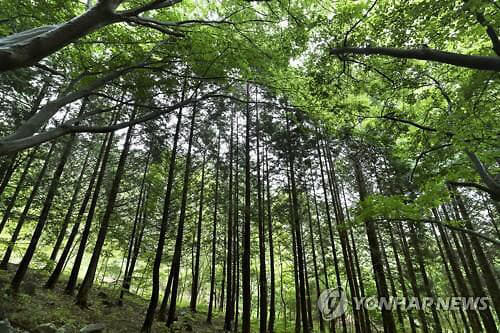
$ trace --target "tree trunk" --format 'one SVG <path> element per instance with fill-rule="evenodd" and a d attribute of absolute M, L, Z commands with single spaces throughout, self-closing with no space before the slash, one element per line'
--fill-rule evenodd
<path fill-rule="evenodd" d="M 182 122 L 182 116 L 183 108 L 180 108 L 177 117 L 177 122 L 174 136 L 172 149 L 170 157 L 167 184 L 165 195 L 161 225 L 152 271 L 152 288 L 150 301 L 142 328 L 141 327 L 141 332 L 151 332 L 151 328 L 153 323 L 156 309 L 159 297 L 160 279 L 160 269 L 166 235 L 168 230 L 171 205 L 171 196 L 175 175 L 175 165 L 179 135 Z M 181 96 L 181 100 L 184 101 L 187 88 L 187 79 L 184 79 L 184 82 Z M 166 315 L 160 311 L 161 319 Z M 169 299 L 164 299 L 166 311 L 166 303 Z"/>
<path fill-rule="evenodd" d="M 224 329 L 228 331 L 232 330 L 232 327 L 234 315 L 234 304 L 232 301 L 232 288 L 233 248 L 233 175 L 233 137 L 234 109 L 231 112 L 231 121 L 229 152 L 229 183 L 228 196 L 229 194 L 228 203 L 227 234 L 227 244 L 226 246 L 227 254 L 225 266 L 226 282 L 227 285 L 226 290 L 226 304 L 224 325 Z M 247 95 L 248 93 L 248 87 L 247 89 Z"/>
<path fill-rule="evenodd" d="M 28 159 L 25 165 L 22 173 L 19 179 L 14 192 L 10 198 L 7 206 L 4 212 L 4 214 L 0 223 L 0 234 L 1 234 L 10 216 L 11 212 L 15 205 L 17 197 L 22 189 L 25 185 L 24 182 L 30 170 L 31 165 L 35 159 L 37 154 L 38 149 L 34 149 L 29 155 Z"/>
<path fill-rule="evenodd" d="M 19 265 L 15 275 L 11 283 L 12 291 L 17 292 L 24 277 L 33 256 L 42 233 L 48 218 L 49 213 L 55 196 L 59 187 L 60 179 L 76 139 L 76 134 L 73 134 L 65 146 L 51 181 L 44 204 L 34 231 L 31 240 L 25 253 Z M 7 253 L 6 254 L 5 258 L 7 264 L 9 259 Z"/>
<path fill-rule="evenodd" d="M 171 297 L 170 307 L 169 307 L 166 321 L 167 327 L 170 327 L 176 319 L 176 307 L 179 279 L 180 267 L 182 251 L 182 247 L 184 234 L 184 228 L 186 216 L 187 196 L 191 171 L 191 160 L 192 158 L 191 153 L 196 120 L 197 109 L 197 105 L 194 105 L 193 109 L 188 142 L 188 150 L 186 155 L 185 170 L 184 174 L 182 196 L 179 220 L 175 245 L 174 254 L 172 260 L 172 265 L 173 277 Z"/>
<path fill-rule="evenodd" d="M 40 186 L 47 170 L 50 160 L 56 146 L 56 142 L 52 143 L 48 153 L 45 157 L 44 163 L 36 179 L 31 191 L 30 195 L 27 200 L 24 207 L 15 229 L 12 235 L 10 241 L 3 258 L 0 264 L 0 269 L 7 269 L 8 264 L 14 247 L 18 237 L 25 222 L 27 218 L 27 215 L 36 196 L 38 192 Z M 19 275 L 15 282 L 18 288 L 24 276 L 24 273 Z"/>
<path fill-rule="evenodd" d="M 199 207 L 197 229 L 197 233 L 195 261 L 193 279 L 192 283 L 191 294 L 190 307 L 191 311 L 196 312 L 196 307 L 198 294 L 199 290 L 198 289 L 200 270 L 200 253 L 202 230 L 203 209 L 204 199 L 205 175 L 206 153 L 205 151 L 203 155 L 202 170 L 201 187 L 200 192 Z"/>
<path fill-rule="evenodd" d="M 250 171 L 250 133 L 251 121 L 249 101 L 249 85 L 247 82 L 246 89 L 246 96 L 247 100 L 246 111 L 246 124 L 245 147 L 245 201 L 244 212 L 243 235 L 243 246 L 242 269 L 242 291 L 243 301 L 242 324 L 242 333 L 251 333 L 251 264 L 250 260 L 251 256 L 251 204 Z"/>
<path fill-rule="evenodd" d="M 309 234 L 313 259 L 313 265 L 315 281 L 317 299 L 319 299 L 321 292 L 319 276 L 318 269 L 316 253 L 315 242 L 313 235 L 314 235 L 312 224 L 312 217 L 310 204 L 310 200 L 309 195 L 306 200 L 309 231 Z M 320 332 L 324 332 L 325 330 L 323 319 L 320 313 L 319 319 L 320 325 Z"/>
<path fill-rule="evenodd" d="M 65 288 L 65 294 L 72 294 L 76 286 L 81 264 L 86 248 L 88 239 L 90 235 L 91 228 L 94 215 L 97 205 L 99 196 L 106 171 L 108 161 L 112 145 L 113 145 L 114 132 L 112 132 L 109 137 L 105 149 L 95 187 L 83 230 L 80 239 L 80 243 L 73 265 L 70 276 Z M 115 121 L 117 116 L 115 115 Z"/>
<path fill-rule="evenodd" d="M 371 256 L 372 266 L 374 273 L 378 296 L 380 298 L 389 298 L 389 294 L 384 272 L 382 258 L 380 248 L 377 237 L 376 227 L 374 222 L 367 219 L 364 222 L 368 239 L 370 254 Z M 363 173 L 359 161 L 353 158 L 353 162 L 356 180 L 358 185 L 360 200 L 364 201 L 369 194 L 367 190 Z M 384 332 L 396 332 L 395 323 L 391 311 L 386 309 L 381 309 L 384 328 Z"/>
<path fill-rule="evenodd" d="M 62 253 L 52 273 L 44 286 L 49 289 L 54 288 L 58 280 L 61 273 L 64 269 L 68 257 L 73 248 L 73 243 L 78 233 L 80 224 L 84 214 L 85 214 L 86 208 L 92 194 L 92 189 L 97 177 L 99 171 L 99 167 L 102 162 L 106 148 L 108 140 L 111 136 L 107 134 L 104 139 L 95 165 L 94 170 L 90 178 L 88 187 L 79 209 L 79 211 L 73 226 Z"/>
<path fill-rule="evenodd" d="M 276 294 L 275 287 L 276 289 L 275 282 L 274 253 L 273 232 L 272 213 L 271 209 L 272 205 L 272 198 L 270 192 L 270 177 L 269 164 L 268 151 L 266 147 L 265 154 L 266 180 L 267 208 L 268 234 L 269 245 L 270 275 L 270 301 L 269 316 L 268 333 L 274 333 L 274 327 L 276 307 L 275 302 Z"/>
<path fill-rule="evenodd" d="M 309 326 L 307 314 L 305 291 L 305 276 L 304 278 L 305 267 L 302 255 L 303 249 L 300 232 L 300 227 L 301 223 L 300 218 L 300 211 L 298 194 L 295 177 L 295 150 L 292 145 L 291 131 L 290 128 L 290 121 L 287 115 L 286 120 L 288 155 L 288 161 L 290 172 L 290 177 L 292 200 L 292 210 L 293 222 L 292 227 L 296 237 L 298 257 L 298 264 L 299 286 L 301 305 L 301 311 L 302 329 L 304 333 L 308 333 L 311 329 Z"/>
<path fill-rule="evenodd" d="M 99 260 L 106 238 L 111 217 L 119 190 L 121 179 L 124 173 L 126 161 L 130 148 L 133 132 L 133 125 L 130 125 L 127 132 L 125 142 L 123 147 L 110 191 L 106 208 L 100 225 L 96 242 L 90 262 L 86 274 L 76 297 L 76 303 L 83 307 L 87 307 L 89 293 L 93 285 L 96 271 Z M 131 118 L 133 120 L 137 109 L 134 109 Z"/>
<path fill-rule="evenodd" d="M 90 148 L 87 153 L 80 173 L 76 182 L 74 186 L 74 191 L 72 195 L 71 200 L 60 230 L 58 234 L 57 238 L 50 256 L 50 260 L 55 261 L 61 245 L 63 241 L 66 234 L 67 228 L 71 219 L 73 212 L 75 206 L 77 201 L 79 192 L 81 188 L 83 177 L 85 173 L 91 151 Z"/>
<path fill-rule="evenodd" d="M 457 248 L 456 253 L 453 249 L 443 226 L 437 223 L 437 226 L 442 242 L 445 251 L 449 260 L 451 268 L 455 278 L 460 295 L 461 296 L 466 297 L 479 296 L 484 295 L 479 281 L 475 281 L 471 279 L 470 271 L 468 269 L 465 260 L 462 255 L 461 248 Z M 487 332 L 492 332 L 495 330 L 491 312 L 487 311 L 479 311 L 482 321 Z M 476 332 L 481 331 L 481 326 L 476 311 L 470 309 L 467 313 L 472 329 Z M 460 268 L 459 262 L 457 258 L 457 253 L 464 266 L 467 278 L 469 281 L 472 288 L 472 294 L 467 285 L 466 280 Z M 443 206 L 443 211 L 447 220 L 450 219 L 449 218 L 447 213 Z"/>
<path fill-rule="evenodd" d="M 436 231 L 434 225 L 431 225 L 433 234 L 437 244 L 440 255 L 442 259 L 445 271 L 450 287 L 452 294 L 458 296 L 459 294 L 456 288 L 455 282 L 453 280 L 451 272 L 447 260 Z M 466 332 L 470 332 L 470 328 L 463 309 L 460 309 L 460 314 L 463 325 Z M 433 213 L 435 213 L 436 220 L 440 219 L 435 209 L 433 209 Z M 480 330 L 480 324 L 474 328 L 478 331 Z M 455 319 L 455 315 L 453 311 L 452 315 Z M 472 322 L 470 326 L 474 325 Z"/>
<path fill-rule="evenodd" d="M 325 179 L 324 170 L 321 151 L 319 142 L 317 142 L 317 147 L 318 162 L 320 166 L 321 178 L 321 182 L 323 189 L 325 209 L 327 217 L 329 235 L 332 248 L 332 252 L 334 261 L 334 267 L 336 276 L 337 288 L 342 291 L 342 286 L 340 278 L 340 272 L 338 262 L 337 252 L 334 238 L 330 208 L 327 191 L 327 184 Z M 343 331 L 346 332 L 347 328 L 346 317 L 344 313 L 341 316 Z"/>
<path fill-rule="evenodd" d="M 263 191 L 261 175 L 261 162 L 260 139 L 260 131 L 259 114 L 257 97 L 258 91 L 256 88 L 255 94 L 256 102 L 255 100 L 256 124 L 255 132 L 256 136 L 256 150 L 257 162 L 256 166 L 257 172 L 257 202 L 258 224 L 259 259 L 259 289 L 260 301 L 259 306 L 260 318 L 259 333 L 266 333 L 267 329 L 267 283 L 265 247 L 265 232 L 264 219 L 263 196 Z"/>
<path fill-rule="evenodd" d="M 147 157 L 140 186 L 138 205 L 137 204 L 131 235 L 129 239 L 128 249 L 125 268 L 124 278 L 122 283 L 122 287 L 120 291 L 119 301 L 119 305 L 122 305 L 125 292 L 129 292 L 134 268 L 131 269 L 131 262 L 135 252 L 139 253 L 141 240 L 137 241 L 139 237 L 138 232 L 142 235 L 145 224 L 145 220 L 142 221 L 142 227 L 140 231 L 138 230 L 143 211 L 145 212 L 146 208 L 146 192 L 148 192 L 145 188 L 145 184 L 146 176 L 149 168 L 150 156 L 151 154 L 149 150 Z"/>
<path fill-rule="evenodd" d="M 410 224 L 410 238 L 413 244 L 413 246 L 419 267 L 423 282 L 425 292 L 428 297 L 436 298 L 433 296 L 435 296 L 431 288 L 430 283 L 425 267 L 425 265 L 421 249 L 419 245 L 420 230 L 417 230 L 414 225 Z M 442 332 L 442 328 L 435 304 L 431 305 L 431 312 L 433 317 L 434 323 L 434 332 Z"/>
<path fill-rule="evenodd" d="M 415 270 L 414 272 L 413 262 L 403 229 L 401 225 L 399 225 L 399 235 L 401 240 L 402 250 L 404 256 L 411 287 L 413 292 L 413 296 L 417 298 L 420 302 L 422 301 L 420 295 L 420 289 L 418 285 Z M 422 327 L 423 332 L 429 332 L 429 329 L 427 325 L 427 320 L 424 312 L 422 309 L 418 309 L 417 311 Z"/>
<path fill-rule="evenodd" d="M 477 237 L 470 237 L 470 243 L 478 261 L 482 272 L 487 289 L 490 295 L 496 312 L 498 317 L 500 318 L 500 288 L 498 284 L 498 279 L 496 274 L 493 270 L 490 263 L 483 250 L 480 242 Z M 475 229 L 468 214 L 467 210 L 463 201 L 461 197 L 457 192 L 452 196 L 454 196 L 460 212 L 467 228 L 471 230 Z M 471 257 L 472 259 L 472 253 L 470 253 Z"/>
<path fill-rule="evenodd" d="M 219 173 L 221 137 L 221 133 L 219 131 L 218 137 L 217 154 L 217 158 L 215 166 L 216 171 L 215 180 L 214 205 L 212 240 L 211 263 L 210 291 L 207 317 L 207 322 L 210 323 L 212 322 L 213 308 L 214 304 L 214 300 L 216 297 L 215 287 L 216 279 L 216 261 L 217 227 L 219 195 Z"/>
<path fill-rule="evenodd" d="M 396 269 L 397 267 L 399 281 L 403 296 L 407 299 L 409 298 L 409 293 L 408 293 L 404 279 L 404 275 L 402 267 L 397 249 L 397 245 L 394 237 L 392 228 L 389 224 L 388 228 L 391 244 L 391 248 L 392 248 L 396 263 Z M 411 310 L 407 309 L 408 317 L 409 322 L 412 333 L 417 333 L 417 328 Z M 404 329 L 404 325 L 403 326 Z"/>

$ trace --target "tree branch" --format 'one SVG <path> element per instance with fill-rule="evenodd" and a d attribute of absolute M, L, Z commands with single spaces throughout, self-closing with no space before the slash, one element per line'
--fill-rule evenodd
<path fill-rule="evenodd" d="M 472 187 L 488 193 L 491 195 L 494 195 L 495 193 L 491 191 L 488 187 L 472 182 L 463 182 L 451 181 L 447 181 L 447 183 L 453 186 L 466 187 Z"/>
<path fill-rule="evenodd" d="M 112 132 L 133 125 L 145 122 L 156 118 L 162 115 L 182 107 L 199 102 L 214 96 L 212 92 L 206 94 L 199 98 L 195 98 L 187 99 L 165 108 L 162 108 L 130 121 L 108 126 L 86 126 L 76 125 L 84 118 L 88 118 L 90 114 L 87 114 L 82 117 L 70 120 L 53 129 L 31 136 L 13 140 L 0 142 L 0 156 L 5 155 L 39 145 L 45 142 L 50 141 L 65 135 L 72 133 L 103 133 Z M 102 109 L 97 112 L 93 112 L 92 114 L 101 113 Z"/>
<path fill-rule="evenodd" d="M 444 144 L 436 146 L 435 146 L 427 150 L 420 153 L 415 161 L 414 167 L 412 169 L 409 180 L 412 181 L 413 179 L 414 174 L 420 160 L 426 155 L 430 153 L 443 148 L 448 147 L 452 145 L 451 143 L 446 143 L 448 144 Z"/>
<path fill-rule="evenodd" d="M 69 93 L 63 95 L 54 100 L 47 103 L 37 112 L 25 122 L 12 134 L 0 139 L 0 144 L 5 144 L 6 142 L 31 136 L 35 133 L 50 119 L 58 112 L 60 108 L 66 105 L 89 95 L 94 91 L 98 89 L 117 78 L 135 69 L 144 67 L 146 64 L 139 64 L 114 71 L 94 81 L 87 86 L 79 90 Z"/>
<path fill-rule="evenodd" d="M 165 34 L 171 35 L 177 37 L 184 37 L 186 36 L 182 33 L 166 28 L 166 26 L 171 26 L 169 24 L 154 20 L 138 17 L 127 17 L 123 20 L 127 23 L 134 25 L 138 25 L 153 29 Z"/>
<path fill-rule="evenodd" d="M 494 52 L 495 52 L 497 56 L 500 56 L 500 41 L 496 32 L 492 25 L 488 23 L 486 19 L 483 14 L 484 13 L 476 13 L 475 15 L 477 20 L 482 26 L 486 27 L 486 32 L 492 43 L 492 48 Z"/>
<path fill-rule="evenodd" d="M 364 48 L 352 47 L 343 47 L 341 48 L 333 48 L 329 51 L 331 55 L 353 54 L 374 55 L 384 55 L 397 58 L 410 59 L 414 59 L 444 63 L 456 66 L 482 70 L 496 71 L 500 72 L 500 57 L 484 56 L 466 55 L 442 51 L 428 48 L 412 49 L 377 47 L 368 47 Z"/>
<path fill-rule="evenodd" d="M 482 239 L 492 243 L 497 246 L 500 246 L 500 240 L 491 238 L 471 229 L 455 226 L 435 220 L 431 219 L 419 219 L 407 218 L 401 217 L 403 218 L 385 218 L 375 219 L 375 221 L 403 222 L 407 221 L 412 222 L 427 223 L 441 225 L 451 230 L 467 233 L 471 235 Z"/>

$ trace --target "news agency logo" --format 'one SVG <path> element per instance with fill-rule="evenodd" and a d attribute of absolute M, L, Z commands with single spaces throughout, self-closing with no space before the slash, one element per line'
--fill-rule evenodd
<path fill-rule="evenodd" d="M 403 311 L 418 310 L 425 310 L 433 307 L 440 311 L 454 311 L 463 310 L 467 311 L 474 310 L 481 311 L 490 307 L 490 299 L 487 297 L 448 297 L 444 298 L 440 297 L 435 298 L 431 297 L 378 297 L 373 296 L 365 297 L 356 297 L 350 298 L 353 304 L 347 301 L 348 297 L 343 288 L 339 287 L 323 290 L 318 299 L 318 308 L 324 320 L 329 321 L 333 320 L 343 315 L 349 309 L 358 311 L 363 308 L 367 310 L 385 310 L 392 311 L 398 308 Z"/>
<path fill-rule="evenodd" d="M 330 321 L 335 319 L 341 316 L 345 313 L 347 305 L 347 299 L 345 291 L 342 287 L 335 288 L 325 289 L 320 295 L 318 299 L 318 307 L 320 312 L 322 316 L 325 321 Z"/>

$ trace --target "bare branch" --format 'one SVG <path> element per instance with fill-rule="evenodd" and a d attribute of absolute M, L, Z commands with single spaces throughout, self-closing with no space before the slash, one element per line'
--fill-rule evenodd
<path fill-rule="evenodd" d="M 166 28 L 166 26 L 170 26 L 169 24 L 163 23 L 159 21 L 143 18 L 137 17 L 128 17 L 123 20 L 128 23 L 134 25 L 138 25 L 153 29 L 165 34 L 171 35 L 177 37 L 184 37 L 186 36 L 182 33 Z"/>
<path fill-rule="evenodd" d="M 141 7 L 129 10 L 118 12 L 117 14 L 121 16 L 129 16 L 127 17 L 137 16 L 147 11 L 160 9 L 170 7 L 178 3 L 182 2 L 182 0 L 154 0 Z"/>
<path fill-rule="evenodd" d="M 452 145 L 451 143 L 446 143 L 448 144 L 444 144 L 436 146 L 435 146 L 427 150 L 420 153 L 415 161 L 414 167 L 412 169 L 409 180 L 411 181 L 409 182 L 413 181 L 413 177 L 416 169 L 421 159 L 426 155 L 430 153 L 443 148 L 448 147 Z"/>
<path fill-rule="evenodd" d="M 380 47 L 368 47 L 364 48 L 354 47 L 343 47 L 341 48 L 333 48 L 329 51 L 331 55 L 353 54 L 374 55 L 384 55 L 397 58 L 422 60 L 439 62 L 461 67 L 471 68 L 474 69 L 500 72 L 500 57 L 486 56 L 467 55 L 448 52 L 427 48 L 413 49 L 392 48 Z"/>

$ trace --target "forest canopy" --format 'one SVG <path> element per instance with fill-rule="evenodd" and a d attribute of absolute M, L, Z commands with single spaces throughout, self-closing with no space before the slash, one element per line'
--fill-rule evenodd
<path fill-rule="evenodd" d="M 167 0 L 0 1 L 0 328 L 40 330 L 39 325 L 62 326 L 70 321 L 75 329 L 104 320 L 101 331 L 160 332 L 175 331 L 320 332 L 498 332 L 500 319 L 499 247 L 500 191 L 500 6 L 495 0 L 421 1 L 228 0 L 224 1 Z M 355 308 L 360 299 L 370 297 L 433 300 L 427 308 Z M 486 308 L 441 309 L 436 302 L 450 297 L 487 299 Z M 340 292 L 349 306 L 333 310 L 331 300 Z M 113 316 L 129 319 L 122 329 Z M 50 299 L 53 310 L 41 310 Z M 112 315 L 102 319 L 104 305 Z"/>

